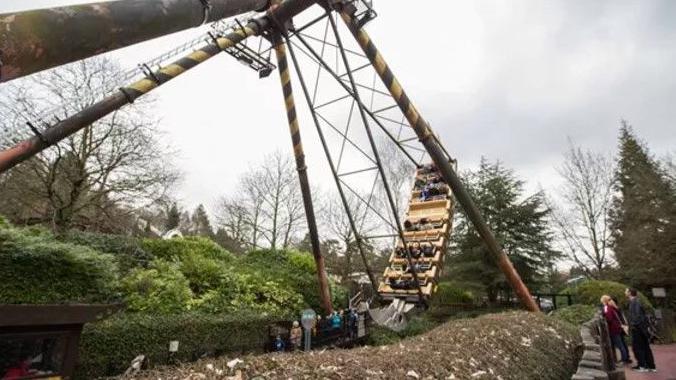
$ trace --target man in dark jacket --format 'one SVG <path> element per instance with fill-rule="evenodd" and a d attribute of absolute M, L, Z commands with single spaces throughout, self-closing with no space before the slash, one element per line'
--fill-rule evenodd
<path fill-rule="evenodd" d="M 631 368 L 640 372 L 656 372 L 655 364 L 652 352 L 649 345 L 648 320 L 644 309 L 637 296 L 637 290 L 633 288 L 629 288 L 624 292 L 629 299 L 629 308 L 628 321 L 631 332 L 632 342 L 632 347 L 635 356 L 638 362 L 637 366 Z"/>

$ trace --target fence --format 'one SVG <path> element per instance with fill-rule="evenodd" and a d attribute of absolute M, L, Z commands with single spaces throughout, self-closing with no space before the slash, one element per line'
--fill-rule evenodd
<path fill-rule="evenodd" d="M 359 316 L 361 320 L 357 326 L 350 326 L 345 315 L 339 328 L 333 328 L 329 319 L 324 319 L 320 320 L 319 325 L 312 331 L 311 344 L 312 348 L 326 347 L 330 346 L 341 347 L 347 347 L 358 343 L 368 336 L 366 328 L 370 319 L 369 313 L 360 313 Z M 282 321 L 268 326 L 268 341 L 267 339 L 265 350 L 269 352 L 276 351 L 274 343 L 277 336 L 280 336 L 284 343 L 285 347 L 284 351 L 290 351 L 295 350 L 289 339 L 293 321 Z M 358 326 L 362 323 L 363 329 L 360 335 L 358 332 Z M 306 331 L 303 328 L 303 334 L 300 342 L 304 341 Z"/>
<path fill-rule="evenodd" d="M 590 321 L 583 324 L 580 329 L 580 333 L 582 340 L 583 353 L 576 373 L 572 376 L 571 380 L 588 380 L 599 379 L 622 380 L 625 378 L 623 369 L 617 369 L 615 364 L 616 362 L 615 351 L 611 343 L 608 327 L 604 317 L 598 312 Z"/>

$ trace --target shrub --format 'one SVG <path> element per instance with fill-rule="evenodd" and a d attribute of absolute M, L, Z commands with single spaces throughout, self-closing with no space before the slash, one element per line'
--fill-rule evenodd
<path fill-rule="evenodd" d="M 587 281 L 573 288 L 567 288 L 562 292 L 573 294 L 576 302 L 589 305 L 600 305 L 600 297 L 605 294 L 615 297 L 619 302 L 620 309 L 628 309 L 628 300 L 625 295 L 625 291 L 629 286 L 617 282 L 609 281 L 594 281 Z M 639 292 L 639 299 L 646 309 L 652 311 L 653 308 L 650 302 L 643 294 Z"/>
<path fill-rule="evenodd" d="M 433 302 L 434 305 L 463 304 L 473 304 L 474 298 L 471 292 L 458 286 L 451 282 L 439 282 L 437 292 L 434 297 Z"/>
<path fill-rule="evenodd" d="M 11 226 L 7 220 L 1 215 L 0 216 L 0 228 L 10 228 Z"/>
<path fill-rule="evenodd" d="M 555 310 L 552 314 L 553 317 L 563 320 L 574 325 L 580 325 L 592 319 L 595 314 L 599 309 L 597 307 L 590 305 L 577 304 Z"/>
<path fill-rule="evenodd" d="M 190 237 L 169 239 L 144 239 L 142 243 L 142 248 L 154 257 L 177 262 L 182 260 L 187 256 L 195 255 L 212 259 L 224 262 L 231 262 L 234 258 L 232 254 L 228 252 L 216 243 L 207 238 L 191 236 Z"/>
<path fill-rule="evenodd" d="M 165 314 L 187 310 L 192 299 L 192 293 L 189 286 L 189 282 L 179 270 L 178 265 L 160 260 L 154 260 L 151 269 L 134 269 L 122 282 L 122 288 L 125 294 L 125 300 L 130 311 L 147 312 Z"/>
<path fill-rule="evenodd" d="M 58 237 L 59 240 L 70 243 L 85 246 L 104 253 L 108 253 L 114 256 L 122 273 L 126 273 L 135 267 L 148 267 L 149 263 L 153 260 L 153 256 L 148 253 L 142 248 L 140 239 L 133 237 L 118 235 L 87 232 L 72 230 Z"/>
<path fill-rule="evenodd" d="M 51 235 L 39 229 L 29 229 L 4 228 L 0 230 L 0 299 L 0 303 L 56 303 L 79 302 L 103 302 L 115 300 L 119 297 L 117 286 L 118 272 L 112 257 L 86 247 L 55 241 Z"/>
<path fill-rule="evenodd" d="M 249 252 L 239 259 L 239 269 L 243 272 L 277 283 L 283 288 L 300 294 L 306 306 L 321 311 L 321 304 L 314 260 L 311 254 L 292 250 L 258 250 Z M 347 301 L 347 294 L 345 289 L 330 281 L 332 300 L 335 305 L 345 305 Z"/>
<path fill-rule="evenodd" d="M 278 315 L 288 313 L 295 314 L 303 308 L 304 303 L 301 295 L 273 281 L 268 281 L 262 278 L 246 274 L 241 274 L 232 277 L 228 284 L 208 292 L 194 303 L 195 310 L 210 313 L 235 312 L 239 310 L 246 309 L 267 315 Z"/>
<path fill-rule="evenodd" d="M 222 263 L 216 260 L 202 256 L 194 255 L 187 255 L 181 261 L 179 267 L 181 272 L 189 282 L 190 288 L 195 295 L 199 296 L 210 290 L 216 289 L 224 286 L 228 286 L 232 279 L 227 274 L 229 268 L 225 267 Z"/>
<path fill-rule="evenodd" d="M 205 355 L 220 355 L 225 353 L 258 352 L 263 350 L 267 337 L 267 326 L 276 319 L 249 312 L 241 312 L 227 315 L 207 315 L 190 313 L 173 315 L 122 314 L 100 322 L 86 325 L 81 339 L 79 363 L 75 373 L 75 379 L 91 379 L 106 376 L 119 375 L 128 367 L 132 359 L 138 355 L 143 354 L 148 358 L 150 366 L 168 364 L 168 346 L 170 341 L 175 340 L 179 341 L 179 348 L 174 358 L 177 361 L 193 361 Z"/>

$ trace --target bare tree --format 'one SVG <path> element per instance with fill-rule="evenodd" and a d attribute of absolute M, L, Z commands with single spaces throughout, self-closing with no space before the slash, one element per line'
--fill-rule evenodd
<path fill-rule="evenodd" d="M 388 182 L 393 193 L 396 208 L 399 214 L 399 218 L 403 217 L 407 209 L 411 194 L 415 172 L 415 165 L 403 153 L 400 148 L 393 143 L 388 139 L 383 138 L 379 143 L 379 153 Z M 381 189 L 381 198 L 385 199 L 384 189 Z"/>
<path fill-rule="evenodd" d="M 225 233 L 229 239 L 239 243 L 240 245 L 245 246 L 251 243 L 252 227 L 249 211 L 246 206 L 242 204 L 235 198 L 222 197 L 217 207 L 217 213 L 216 220 L 217 224 Z"/>
<path fill-rule="evenodd" d="M 355 259 L 355 254 L 359 254 L 356 237 L 346 213 L 341 199 L 337 195 L 332 197 L 323 197 L 328 200 L 322 209 L 322 219 L 332 238 L 338 241 L 340 245 L 340 254 L 343 258 L 333 260 L 338 267 L 333 269 L 334 273 L 339 274 L 344 282 L 348 280 L 349 276 L 357 266 L 354 261 Z M 364 202 L 353 195 L 347 195 L 346 199 L 358 232 L 361 237 L 367 236 L 378 229 L 378 224 Z M 373 250 L 368 241 L 362 240 L 365 248 L 370 251 Z"/>
<path fill-rule="evenodd" d="M 164 197 L 179 177 L 169 158 L 169 148 L 160 143 L 157 127 L 158 121 L 150 113 L 153 100 L 146 98 L 132 106 L 116 111 L 62 141 L 54 148 L 44 151 L 6 174 L 0 188 L 0 211 L 22 223 L 50 223 L 56 231 L 74 227 L 90 229 L 115 229 L 114 217 L 151 204 Z M 45 128 L 38 122 L 51 123 L 88 107 L 101 98 L 103 92 L 117 87 L 122 73 L 119 64 L 109 59 L 100 57 L 82 61 L 4 85 L 0 93 L 0 147 L 6 147 L 25 137 L 29 132 L 25 123 L 30 120 L 37 129 Z M 48 120 L 41 119 L 46 112 L 51 115 Z"/>
<path fill-rule="evenodd" d="M 220 227 L 226 230 L 230 238 L 243 241 L 251 248 L 268 247 L 273 249 L 288 248 L 301 231 L 305 223 L 304 210 L 294 163 L 290 156 L 275 152 L 265 157 L 260 165 L 251 168 L 241 178 L 235 195 L 222 198 L 218 207 L 217 220 Z"/>
<path fill-rule="evenodd" d="M 564 155 L 565 162 L 558 170 L 564 181 L 558 194 L 563 202 L 562 207 L 555 207 L 549 202 L 553 210 L 553 221 L 563 246 L 562 251 L 589 275 L 596 278 L 603 278 L 605 269 L 613 263 L 612 254 L 608 244 L 608 240 L 610 236 L 608 214 L 612 199 L 613 174 L 614 170 L 612 160 L 606 156 L 589 151 L 584 151 L 570 142 L 569 150 Z"/>

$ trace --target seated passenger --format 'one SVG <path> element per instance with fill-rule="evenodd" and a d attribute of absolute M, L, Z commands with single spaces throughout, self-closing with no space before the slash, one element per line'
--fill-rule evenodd
<path fill-rule="evenodd" d="M 417 231 L 417 226 L 409 221 L 410 220 L 406 220 L 404 223 L 404 229 L 409 232 L 412 231 Z"/>
<path fill-rule="evenodd" d="M 430 189 L 429 185 L 425 185 L 421 191 L 420 196 L 420 201 L 425 202 L 423 201 L 427 201 L 430 197 L 430 193 L 431 189 Z"/>
<path fill-rule="evenodd" d="M 393 289 L 403 290 L 410 289 L 415 286 L 415 282 L 413 280 L 403 279 L 395 279 L 397 280 L 390 281 L 389 286 Z"/>
<path fill-rule="evenodd" d="M 410 253 L 412 258 L 417 259 L 421 256 L 421 252 L 420 243 L 416 242 L 410 249 Z"/>
<path fill-rule="evenodd" d="M 421 167 L 420 172 L 423 173 L 428 173 L 437 171 L 436 165 L 433 163 L 429 163 L 431 164 L 426 164 Z"/>
<path fill-rule="evenodd" d="M 405 248 L 403 247 L 398 247 L 396 251 L 396 256 L 400 258 L 403 258 L 407 256 L 407 252 Z"/>
<path fill-rule="evenodd" d="M 415 180 L 414 187 L 416 189 L 422 189 L 427 183 L 428 182 L 423 179 L 418 178 Z"/>
<path fill-rule="evenodd" d="M 437 196 L 442 195 L 442 193 L 438 186 L 436 186 L 428 188 L 428 195 L 429 197 L 433 197 Z"/>
<path fill-rule="evenodd" d="M 434 255 L 434 247 L 429 243 L 428 243 L 423 246 L 422 247 L 422 253 L 424 257 L 433 257 Z"/>
<path fill-rule="evenodd" d="M 418 230 L 421 231 L 433 229 L 435 228 L 433 224 L 429 222 L 430 221 L 426 218 L 422 218 L 418 223 Z"/>

